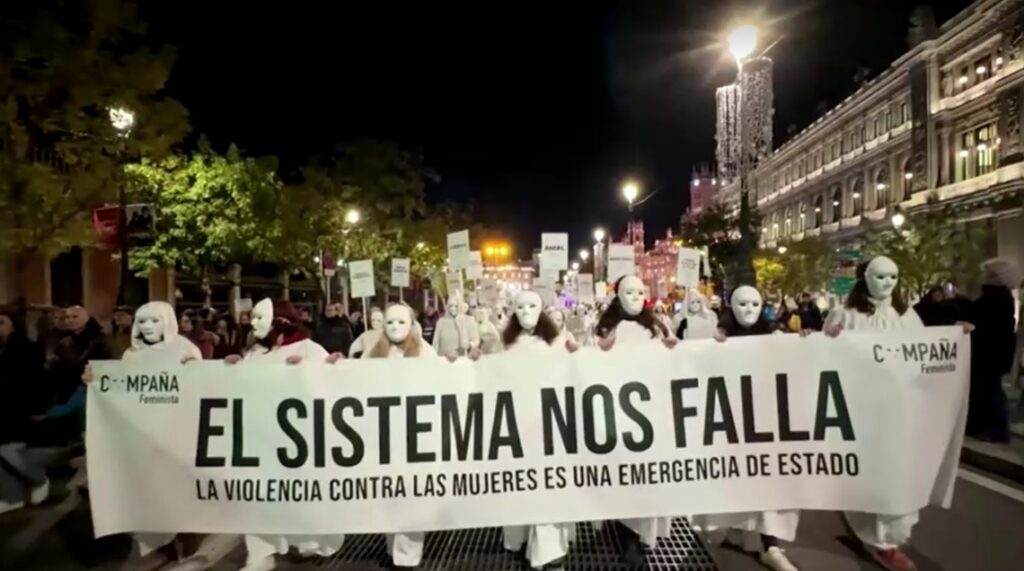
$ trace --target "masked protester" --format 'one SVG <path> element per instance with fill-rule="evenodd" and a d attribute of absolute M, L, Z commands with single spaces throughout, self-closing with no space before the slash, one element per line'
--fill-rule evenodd
<path fill-rule="evenodd" d="M 373 307 L 370 312 L 369 323 L 370 328 L 363 332 L 352 344 L 349 351 L 348 356 L 352 358 L 359 358 L 379 341 L 382 334 L 384 321 L 384 314 L 379 308 Z"/>
<path fill-rule="evenodd" d="M 920 318 L 913 309 L 908 308 L 897 290 L 899 271 L 895 262 L 885 256 L 878 256 L 858 267 L 856 283 L 844 306 L 832 310 L 825 321 L 825 333 L 834 336 L 845 330 L 864 331 L 919 328 L 924 326 Z M 918 515 L 917 511 L 908 514 L 896 515 L 856 512 L 845 512 L 849 526 L 874 560 L 887 569 L 898 571 L 913 571 L 917 566 L 900 548 L 909 540 L 913 526 L 917 523 Z"/>
<path fill-rule="evenodd" d="M 661 343 L 671 348 L 677 342 L 661 321 L 657 319 L 650 308 L 645 306 L 645 289 L 642 280 L 635 276 L 625 276 L 618 279 L 615 285 L 616 296 L 601 316 L 596 327 L 599 348 L 610 351 L 615 344 Z M 615 524 L 623 559 L 630 568 L 641 568 L 646 560 L 640 543 L 653 547 L 659 538 L 668 538 L 671 534 L 671 517 L 654 518 L 634 518 L 619 521 Z"/>
<path fill-rule="evenodd" d="M 411 308 L 404 304 L 393 304 L 382 314 L 381 333 L 375 341 L 374 345 L 362 354 L 362 358 L 436 358 L 437 356 L 431 345 L 425 342 L 416 331 L 414 314 Z M 395 567 L 399 569 L 414 569 L 421 563 L 425 532 L 405 532 L 387 535 L 387 546 Z"/>
<path fill-rule="evenodd" d="M 224 362 L 230 365 L 241 362 L 240 366 L 282 363 L 294 365 L 308 360 L 331 362 L 341 355 L 333 354 L 329 355 L 325 349 L 310 339 L 298 313 L 289 301 L 273 302 L 269 299 L 263 299 L 254 306 L 252 313 L 253 342 L 239 355 L 228 356 Z M 291 546 L 296 547 L 302 555 L 330 556 L 341 548 L 345 535 L 338 534 L 288 535 L 253 534 L 244 536 L 247 552 L 245 571 L 266 571 L 276 568 L 275 554 L 286 554 Z"/>
<path fill-rule="evenodd" d="M 559 333 L 549 316 L 544 313 L 542 299 L 538 293 L 528 290 L 517 294 L 513 304 L 513 313 L 507 326 L 503 331 L 502 338 L 505 352 L 515 353 L 527 358 L 533 351 L 576 350 L 567 344 L 557 345 Z M 560 570 L 564 568 L 564 561 L 576 526 L 572 523 L 526 525 L 503 527 L 503 543 L 506 550 L 517 553 L 526 545 L 525 556 L 533 569 Z"/>
<path fill-rule="evenodd" d="M 694 525 L 710 535 L 716 535 L 719 529 L 728 530 L 729 541 L 747 549 L 754 542 L 762 564 L 775 571 L 797 571 L 797 567 L 792 564 L 780 546 L 781 540 L 792 541 L 796 538 L 800 510 L 773 510 L 760 512 L 747 512 L 696 516 L 690 519 Z M 730 301 L 730 309 L 721 322 L 715 335 L 718 340 L 724 342 L 729 338 L 772 334 L 780 332 L 767 318 L 763 311 L 763 299 L 759 291 L 750 286 L 740 286 L 733 291 Z"/>

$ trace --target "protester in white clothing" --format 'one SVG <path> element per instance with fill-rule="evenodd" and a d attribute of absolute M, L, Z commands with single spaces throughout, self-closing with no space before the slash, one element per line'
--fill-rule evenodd
<path fill-rule="evenodd" d="M 564 311 L 559 308 L 548 308 L 547 313 L 558 332 L 558 337 L 553 344 L 560 347 L 565 347 L 567 343 L 578 345 L 576 337 L 566 326 L 566 319 Z"/>
<path fill-rule="evenodd" d="M 272 302 L 268 299 L 263 299 L 253 308 L 251 322 L 255 342 L 245 349 L 242 356 L 235 355 L 225 358 L 227 364 L 242 363 L 239 367 L 253 364 L 280 363 L 297 364 L 307 360 L 318 360 L 332 363 L 343 356 L 339 354 L 328 355 L 327 351 L 310 339 L 307 331 L 302 327 L 299 315 L 290 302 L 284 301 Z M 326 535 L 322 534 L 302 535 L 295 534 L 285 535 L 256 534 L 245 536 L 247 559 L 243 571 L 268 571 L 276 567 L 275 554 L 286 554 L 292 545 L 303 555 L 330 556 L 341 548 L 344 541 L 344 534 Z"/>
<path fill-rule="evenodd" d="M 468 315 L 468 305 L 462 300 L 461 295 L 456 294 L 449 298 L 446 307 L 446 314 L 438 320 L 433 339 L 433 346 L 438 354 L 446 357 L 463 356 L 477 353 L 480 343 L 479 329 L 474 318 Z"/>
<path fill-rule="evenodd" d="M 673 321 L 674 332 L 677 338 L 686 340 L 705 339 L 714 337 L 718 326 L 718 317 L 710 307 L 707 298 L 696 289 L 690 289 L 687 293 L 684 308 Z"/>
<path fill-rule="evenodd" d="M 514 352 L 525 356 L 534 351 L 564 350 L 570 348 L 554 345 L 559 336 L 553 321 L 543 312 L 543 302 L 539 294 L 528 290 L 517 294 L 513 306 L 513 313 L 503 335 L 503 341 L 506 352 Z M 571 523 L 556 523 L 525 526 L 507 526 L 503 528 L 503 543 L 506 550 L 518 552 L 526 545 L 525 555 L 532 568 L 551 571 L 564 569 L 564 561 L 573 533 L 575 525 Z"/>
<path fill-rule="evenodd" d="M 615 286 L 616 296 L 602 314 L 596 326 L 597 343 L 602 350 L 610 350 L 614 345 L 640 343 L 661 343 L 670 348 L 677 343 L 662 322 L 657 319 L 650 308 L 645 308 L 645 289 L 642 280 L 635 276 L 624 276 L 617 281 Z M 668 538 L 671 534 L 671 517 L 633 518 L 615 523 L 624 562 L 633 569 L 643 567 L 645 559 L 641 543 L 653 547 L 659 538 Z"/>
<path fill-rule="evenodd" d="M 406 304 L 394 304 L 389 306 L 384 314 L 383 334 L 369 351 L 363 354 L 361 358 L 436 358 L 437 354 L 430 344 L 426 343 L 416 331 L 414 326 L 415 320 L 412 309 Z M 418 566 L 422 560 L 425 531 L 387 534 L 387 544 L 389 553 L 392 558 L 394 567 L 398 569 L 412 569 Z"/>
<path fill-rule="evenodd" d="M 178 320 L 171 305 L 160 300 L 144 304 L 136 311 L 131 333 L 130 346 L 122 355 L 122 361 L 143 362 L 159 366 L 161 362 L 167 364 L 178 364 L 203 359 L 200 350 L 188 339 L 178 334 Z M 133 536 L 138 546 L 138 559 L 127 563 L 132 567 L 154 567 L 192 555 L 184 542 L 175 542 L 178 533 L 138 533 Z M 92 370 L 88 365 L 82 379 L 87 383 L 92 381 Z"/>
<path fill-rule="evenodd" d="M 365 331 L 354 341 L 350 347 L 348 357 L 353 358 L 358 358 L 366 351 L 377 344 L 381 336 L 384 318 L 384 314 L 378 307 L 371 308 L 369 322 L 370 328 Z"/>
<path fill-rule="evenodd" d="M 745 512 L 694 516 L 690 522 L 706 533 L 713 533 L 720 529 L 729 529 L 730 541 L 746 549 L 753 544 L 758 552 L 760 561 L 767 567 L 775 571 L 797 571 L 797 567 L 792 564 L 780 546 L 780 540 L 791 541 L 795 539 L 799 520 L 800 510 L 773 510 L 760 512 Z M 730 309 L 723 318 L 714 336 L 723 343 L 728 338 L 771 334 L 776 332 L 772 324 L 764 315 L 762 295 L 752 286 L 741 286 L 733 290 L 730 301 Z"/>
<path fill-rule="evenodd" d="M 480 347 L 481 353 L 485 355 L 500 352 L 502 348 L 500 332 L 493 322 L 491 316 L 491 312 L 489 308 L 481 306 L 475 309 L 474 313 L 474 317 L 477 323 L 480 339 Z"/>
<path fill-rule="evenodd" d="M 832 310 L 825 319 L 824 332 L 834 337 L 844 330 L 862 331 L 916 328 L 925 326 L 917 313 L 904 302 L 897 289 L 899 271 L 895 262 L 887 257 L 879 256 L 857 267 L 857 281 L 844 306 Z M 877 563 L 893 571 L 913 571 L 917 568 L 910 557 L 900 549 L 910 538 L 913 526 L 918 522 L 918 511 L 909 514 L 897 515 L 874 514 L 861 512 L 846 512 L 846 519 L 851 529 Z"/>

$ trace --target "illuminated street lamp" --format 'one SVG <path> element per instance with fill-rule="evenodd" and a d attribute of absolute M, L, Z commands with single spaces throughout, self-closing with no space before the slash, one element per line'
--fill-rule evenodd
<path fill-rule="evenodd" d="M 125 107 L 112 107 L 108 109 L 108 114 L 111 124 L 121 137 L 127 137 L 130 133 L 135 123 L 135 113 L 131 110 Z"/>
<path fill-rule="evenodd" d="M 125 188 L 124 182 L 118 181 L 119 211 L 119 232 L 121 249 L 119 290 L 117 298 L 118 304 L 126 304 L 131 301 L 127 299 L 130 274 L 129 254 L 127 232 L 127 218 Z M 126 107 L 108 107 L 108 116 L 111 124 L 123 142 L 117 146 L 117 155 L 120 163 L 124 150 L 123 141 L 129 137 L 134 126 L 136 118 L 134 111 Z"/>
<path fill-rule="evenodd" d="M 622 185 L 622 195 L 627 201 L 631 213 L 633 203 L 639 194 L 640 187 L 636 181 L 628 180 Z"/>
<path fill-rule="evenodd" d="M 757 44 L 757 28 L 752 25 L 743 25 L 734 29 L 728 36 L 729 50 L 738 62 L 750 56 L 756 48 Z"/>
<path fill-rule="evenodd" d="M 580 266 L 579 262 L 573 262 L 571 265 L 573 271 L 575 272 L 579 271 L 580 267 Z"/>
<path fill-rule="evenodd" d="M 905 224 L 906 220 L 906 216 L 902 212 L 896 211 L 891 217 L 891 222 L 894 228 L 898 230 Z"/>
<path fill-rule="evenodd" d="M 360 212 L 355 209 L 351 209 L 346 213 L 345 220 L 346 222 L 353 225 L 358 223 L 361 219 Z"/>
<path fill-rule="evenodd" d="M 595 242 L 602 242 L 606 235 L 604 229 L 598 228 L 594 230 L 593 235 Z"/>
<path fill-rule="evenodd" d="M 787 251 L 788 250 L 786 246 L 782 245 L 780 245 L 777 250 L 779 255 L 784 255 Z"/>
<path fill-rule="evenodd" d="M 588 250 L 586 249 L 581 249 L 579 252 L 579 256 L 582 261 L 585 262 L 588 260 L 590 254 Z"/>

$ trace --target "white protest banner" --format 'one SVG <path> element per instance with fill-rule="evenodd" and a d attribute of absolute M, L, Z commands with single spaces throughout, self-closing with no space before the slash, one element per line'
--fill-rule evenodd
<path fill-rule="evenodd" d="M 445 281 L 448 294 L 450 296 L 457 292 L 463 291 L 462 274 L 460 270 L 445 272 Z"/>
<path fill-rule="evenodd" d="M 633 245 L 629 244 L 610 244 L 608 252 L 607 280 L 612 284 L 621 277 L 635 274 L 635 249 Z"/>
<path fill-rule="evenodd" d="M 548 253 L 551 267 L 558 270 L 569 270 L 568 253 L 569 247 L 567 233 L 542 233 L 542 256 Z"/>
<path fill-rule="evenodd" d="M 617 345 L 607 352 L 587 346 L 575 352 L 538 352 L 526 359 L 512 351 L 449 364 L 444 358 L 342 360 L 334 365 L 311 361 L 290 365 L 245 360 L 232 366 L 210 360 L 179 365 L 171 360 L 95 361 L 87 401 L 87 453 L 91 506 L 96 536 L 135 531 L 160 532 L 307 534 L 417 531 L 559 522 L 596 520 L 789 509 L 848 510 L 885 514 L 908 514 L 930 504 L 949 506 L 962 443 L 969 383 L 970 342 L 959 327 L 934 327 L 874 333 L 843 333 L 837 337 L 776 335 L 682 342 L 671 351 L 658 343 Z"/>
<path fill-rule="evenodd" d="M 594 302 L 594 288 L 593 275 L 588 273 L 589 274 L 577 274 L 577 300 L 581 302 Z"/>
<path fill-rule="evenodd" d="M 372 260 L 358 260 L 349 263 L 350 285 L 351 296 L 355 298 L 366 298 L 376 296 L 375 284 Z"/>
<path fill-rule="evenodd" d="M 400 288 L 409 287 L 410 283 L 410 258 L 392 258 L 391 263 L 391 286 Z"/>
<path fill-rule="evenodd" d="M 607 288 L 608 290 L 607 282 L 603 281 L 600 281 L 595 283 L 594 287 L 595 297 L 597 301 L 604 301 L 607 297 Z"/>
<path fill-rule="evenodd" d="M 478 280 L 483 278 L 483 265 L 481 253 L 480 251 L 470 251 L 468 264 L 466 268 L 466 278 L 470 280 Z"/>
<path fill-rule="evenodd" d="M 447 234 L 447 243 L 449 263 L 449 268 L 453 270 L 461 270 L 467 268 L 469 263 L 469 254 L 470 250 L 469 241 L 469 234 L 468 230 L 459 231 Z"/>
<path fill-rule="evenodd" d="M 234 309 L 236 313 L 242 313 L 252 311 L 253 307 L 253 302 L 251 298 L 239 298 L 234 301 Z"/>
<path fill-rule="evenodd" d="M 685 288 L 688 291 L 697 287 L 699 283 L 701 267 L 701 261 L 702 255 L 700 250 L 687 248 L 679 248 L 677 255 L 676 280 L 677 286 Z"/>
<path fill-rule="evenodd" d="M 481 304 L 491 306 L 495 305 L 498 301 L 499 297 L 499 290 L 496 278 L 485 278 L 480 281 L 479 290 L 479 300 Z"/>

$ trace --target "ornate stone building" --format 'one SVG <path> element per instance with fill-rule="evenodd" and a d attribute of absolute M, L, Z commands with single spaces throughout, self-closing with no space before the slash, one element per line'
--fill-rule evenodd
<path fill-rule="evenodd" d="M 994 223 L 998 240 L 998 254 L 1014 259 L 1024 269 L 1024 222 L 1021 206 L 1024 195 L 1024 133 L 1021 128 L 1024 87 L 1024 0 L 980 0 L 937 29 L 924 14 L 916 13 L 910 37 L 917 43 L 885 71 L 758 163 L 750 177 L 750 199 L 763 215 L 761 243 L 766 247 L 819 235 L 838 244 L 857 242 L 865 233 L 888 224 L 896 211 L 912 214 L 929 206 L 929 197 L 957 207 L 958 217 L 966 221 L 985 219 Z M 733 179 L 719 194 L 720 200 L 739 210 L 739 183 Z"/>

